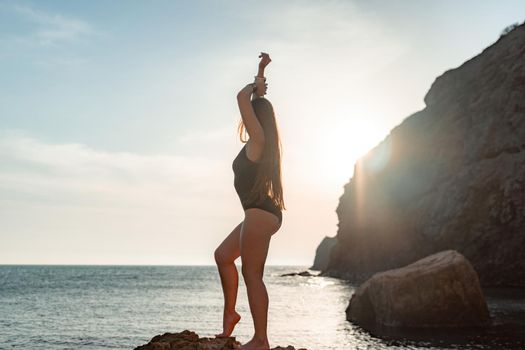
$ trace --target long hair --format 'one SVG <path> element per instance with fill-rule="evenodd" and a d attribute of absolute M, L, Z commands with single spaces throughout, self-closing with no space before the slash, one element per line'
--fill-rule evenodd
<path fill-rule="evenodd" d="M 279 137 L 279 133 L 272 104 L 266 98 L 261 97 L 250 100 L 257 118 L 264 131 L 265 139 L 263 154 L 259 162 L 259 165 L 254 186 L 247 199 L 249 203 L 255 202 L 262 203 L 264 197 L 269 196 L 280 210 L 286 209 L 284 204 L 282 180 L 281 175 L 281 142 Z M 246 129 L 241 117 L 238 127 L 239 136 L 242 143 L 246 143 Z"/>

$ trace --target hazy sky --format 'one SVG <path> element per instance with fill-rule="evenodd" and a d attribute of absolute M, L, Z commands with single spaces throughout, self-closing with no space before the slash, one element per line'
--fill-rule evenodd
<path fill-rule="evenodd" d="M 267 264 L 312 264 L 316 247 L 323 237 L 337 233 L 336 208 L 345 183 L 352 177 L 354 161 L 381 140 L 408 115 L 424 107 L 423 98 L 434 79 L 444 71 L 457 66 L 494 42 L 507 25 L 525 20 L 525 1 L 145 1 L 0 1 L 0 263 L 95 264 L 213 264 L 213 250 L 244 217 L 233 183 L 232 161 L 242 146 L 235 132 L 240 118 L 235 94 L 256 75 L 259 51 L 269 52 L 273 60 L 267 70 L 268 96 L 276 110 L 283 146 L 282 166 L 285 204 L 282 229 L 272 237 Z"/>

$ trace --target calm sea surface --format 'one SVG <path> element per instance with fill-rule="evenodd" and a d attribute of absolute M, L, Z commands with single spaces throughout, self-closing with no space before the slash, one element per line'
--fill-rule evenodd
<path fill-rule="evenodd" d="M 0 349 L 130 349 L 148 342 L 155 335 L 166 332 L 179 332 L 186 329 L 192 330 L 201 336 L 211 337 L 222 330 L 222 314 L 223 298 L 219 276 L 215 266 L 58 266 L 2 265 L 0 269 Z M 493 316 L 503 323 L 487 333 L 470 336 L 468 343 L 448 339 L 446 343 L 439 338 L 431 343 L 413 340 L 380 340 L 345 320 L 345 309 L 355 287 L 343 281 L 327 277 L 280 276 L 281 273 L 304 271 L 307 266 L 266 266 L 265 280 L 270 300 L 268 323 L 270 345 L 305 347 L 309 349 L 428 349 L 436 348 L 481 349 L 514 349 L 525 348 L 525 326 L 521 321 L 525 316 L 525 299 L 522 290 L 493 290 L 487 297 Z M 243 343 L 248 341 L 254 332 L 243 278 L 238 264 L 239 276 L 238 310 L 242 318 L 232 334 Z"/>

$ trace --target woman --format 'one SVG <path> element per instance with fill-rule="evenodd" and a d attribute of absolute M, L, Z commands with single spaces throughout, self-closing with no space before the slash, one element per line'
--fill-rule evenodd
<path fill-rule="evenodd" d="M 264 266 L 271 237 L 280 228 L 282 221 L 282 214 L 281 210 L 285 209 L 282 190 L 280 161 L 281 157 L 280 141 L 273 108 L 270 102 L 263 97 L 268 89 L 264 75 L 265 67 L 272 61 L 267 53 L 261 53 L 258 72 L 254 83 L 246 85 L 237 95 L 238 106 L 242 117 L 238 129 L 241 142 L 246 143 L 232 163 L 234 174 L 234 185 L 244 210 L 244 220 L 227 236 L 214 253 L 220 276 L 224 297 L 223 331 L 215 337 L 229 337 L 241 316 L 235 311 L 238 283 L 238 273 L 234 262 L 240 255 L 242 263 L 242 273 L 247 289 L 249 304 L 255 330 L 253 338 L 240 348 L 244 350 L 270 349 L 267 332 L 268 295 L 263 279 Z M 242 139 L 244 129 L 249 135 L 249 140 Z M 251 99 L 253 93 L 255 98 Z"/>

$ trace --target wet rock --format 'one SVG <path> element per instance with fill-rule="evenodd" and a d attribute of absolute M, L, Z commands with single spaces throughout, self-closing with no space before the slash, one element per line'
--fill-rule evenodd
<path fill-rule="evenodd" d="M 306 270 L 305 271 L 299 272 L 294 272 L 282 274 L 280 275 L 281 277 L 286 276 L 317 276 L 316 274 L 312 274 L 312 273 Z"/>
<path fill-rule="evenodd" d="M 490 326 L 490 319 L 487 305 L 479 283 L 478 277 L 471 265 L 461 254 L 452 250 L 447 250 L 429 256 L 405 267 L 378 273 L 359 287 L 352 296 L 346 311 L 347 319 L 369 329 L 384 327 L 419 328 L 442 328 L 481 327 Z"/>
<path fill-rule="evenodd" d="M 185 330 L 178 333 L 165 333 L 154 337 L 146 344 L 135 348 L 134 350 L 221 350 L 238 349 L 242 344 L 235 339 L 235 337 L 220 338 L 212 337 L 199 337 L 197 333 L 189 330 Z M 304 348 L 296 349 L 292 346 L 283 347 L 279 346 L 270 349 L 273 350 L 308 350 Z"/>

